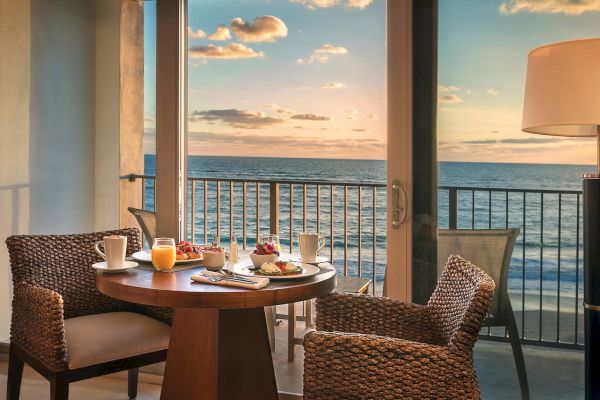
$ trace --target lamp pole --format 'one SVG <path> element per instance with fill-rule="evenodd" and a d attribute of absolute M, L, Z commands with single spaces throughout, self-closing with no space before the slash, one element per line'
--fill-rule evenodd
<path fill-rule="evenodd" d="M 600 126 L 598 128 L 597 143 L 598 147 L 597 158 L 597 174 L 585 174 L 583 178 L 584 246 L 584 313 L 585 335 L 585 399 L 590 400 L 600 399 Z"/>

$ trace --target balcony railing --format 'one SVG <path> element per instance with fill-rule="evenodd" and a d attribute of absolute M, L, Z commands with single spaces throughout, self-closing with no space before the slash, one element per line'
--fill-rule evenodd
<path fill-rule="evenodd" d="M 327 254 L 340 273 L 346 276 L 362 276 L 371 278 L 373 293 L 381 294 L 385 271 L 386 239 L 386 184 L 324 181 L 202 178 L 190 177 L 188 188 L 189 207 L 187 211 L 188 239 L 197 242 L 209 242 L 217 233 L 225 243 L 234 234 L 244 249 L 253 247 L 260 233 L 278 232 L 284 249 L 294 252 L 298 247 L 298 233 L 306 230 L 320 232 L 327 240 Z M 519 228 L 521 232 L 514 250 L 509 271 L 509 293 L 523 342 L 529 344 L 582 349 L 583 323 L 581 302 L 583 289 L 581 236 L 581 191 L 567 191 L 440 186 L 438 198 L 438 225 L 443 228 L 476 229 Z M 146 209 L 154 209 L 155 177 L 148 175 L 132 175 L 125 177 L 132 181 L 141 179 L 143 187 L 143 204 Z M 482 339 L 505 340 L 507 334 L 502 327 L 482 330 Z"/>

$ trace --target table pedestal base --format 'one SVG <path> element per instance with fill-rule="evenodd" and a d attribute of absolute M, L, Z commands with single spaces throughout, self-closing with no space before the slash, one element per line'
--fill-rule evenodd
<path fill-rule="evenodd" d="M 240 400 L 276 400 L 278 396 L 264 312 L 263 308 L 227 310 L 193 308 L 176 308 L 174 315 L 161 396 L 161 400 Z"/>

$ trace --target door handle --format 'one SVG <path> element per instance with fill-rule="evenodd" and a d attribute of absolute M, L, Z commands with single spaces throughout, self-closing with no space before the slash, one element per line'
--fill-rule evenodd
<path fill-rule="evenodd" d="M 407 213 L 407 200 L 408 202 L 407 194 L 405 190 L 400 184 L 399 180 L 395 179 L 392 183 L 392 194 L 393 198 L 392 205 L 393 209 L 392 220 L 392 229 L 399 229 L 401 224 L 402 224 L 406 221 Z"/>

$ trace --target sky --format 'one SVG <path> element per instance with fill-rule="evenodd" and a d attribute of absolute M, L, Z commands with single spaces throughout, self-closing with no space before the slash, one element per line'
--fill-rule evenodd
<path fill-rule="evenodd" d="M 189 0 L 188 147 L 191 155 L 300 157 L 362 159 L 384 159 L 386 136 L 386 95 L 385 0 Z M 595 145 L 588 139 L 544 137 L 521 132 L 520 127 L 527 52 L 540 45 L 570 39 L 600 36 L 600 0 L 440 0 L 438 59 L 438 156 L 441 161 L 472 161 L 562 163 L 595 163 Z M 154 100 L 155 56 L 154 2 L 146 2 L 145 102 L 146 152 L 153 152 L 155 104 Z"/>

